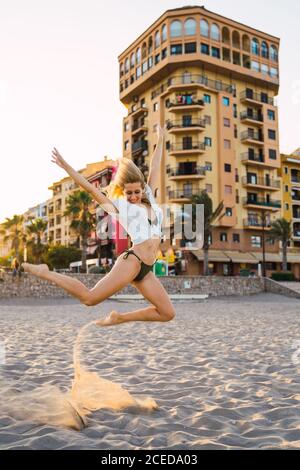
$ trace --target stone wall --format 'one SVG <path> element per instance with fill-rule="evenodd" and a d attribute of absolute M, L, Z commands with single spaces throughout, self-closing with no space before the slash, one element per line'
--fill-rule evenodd
<path fill-rule="evenodd" d="M 264 281 L 260 278 L 226 277 L 180 276 L 160 277 L 159 279 L 169 294 L 186 294 L 190 293 L 197 294 L 206 294 L 210 296 L 215 296 L 248 295 L 258 293 L 264 291 Z M 57 298 L 70 296 L 66 292 L 52 283 L 40 279 L 24 272 L 20 280 L 13 280 L 11 274 L 4 274 L 4 282 L 0 282 L 0 298 L 23 297 L 53 297 Z M 104 276 L 99 274 L 68 274 L 84 283 L 89 288 L 91 288 Z M 125 294 L 137 293 L 136 289 L 132 286 L 128 286 L 118 293 Z"/>

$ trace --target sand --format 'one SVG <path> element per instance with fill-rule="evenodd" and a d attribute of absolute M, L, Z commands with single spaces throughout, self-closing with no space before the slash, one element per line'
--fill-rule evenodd
<path fill-rule="evenodd" d="M 97 328 L 92 322 L 115 309 L 123 312 L 136 309 L 148 303 L 107 301 L 95 307 L 86 307 L 71 299 L 13 299 L 0 301 L 0 341 L 5 342 L 6 361 L 0 367 L 0 449 L 192 449 L 282 449 L 300 448 L 300 317 L 299 300 L 271 294 L 262 294 L 250 297 L 209 299 L 201 302 L 176 302 L 177 317 L 169 323 L 132 322 L 111 327 Z M 90 323 L 81 336 L 79 371 L 83 374 L 74 381 L 73 348 L 81 328 Z"/>

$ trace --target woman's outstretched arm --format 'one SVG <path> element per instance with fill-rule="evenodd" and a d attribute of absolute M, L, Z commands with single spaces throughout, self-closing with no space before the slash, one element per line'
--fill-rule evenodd
<path fill-rule="evenodd" d="M 118 212 L 114 205 L 111 202 L 109 198 L 108 198 L 102 193 L 94 186 L 84 177 L 69 165 L 63 158 L 56 148 L 54 147 L 52 154 L 52 162 L 56 164 L 60 167 L 64 169 L 74 181 L 86 191 L 91 194 L 94 200 L 98 202 L 105 211 L 110 212 Z"/>
<path fill-rule="evenodd" d="M 152 156 L 150 164 L 150 168 L 149 175 L 147 183 L 150 187 L 155 196 L 155 191 L 158 187 L 158 183 L 161 170 L 161 163 L 162 155 L 166 129 L 158 126 L 158 139 L 157 144 Z"/>

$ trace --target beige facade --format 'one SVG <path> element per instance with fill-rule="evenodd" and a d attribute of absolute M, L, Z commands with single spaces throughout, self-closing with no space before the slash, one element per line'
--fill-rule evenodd
<path fill-rule="evenodd" d="M 206 189 L 213 200 L 214 208 L 223 200 L 227 215 L 221 219 L 213 233 L 211 249 L 219 250 L 260 253 L 262 241 L 262 213 L 267 218 L 267 228 L 271 221 L 281 216 L 281 183 L 276 171 L 280 168 L 278 125 L 278 109 L 275 102 L 279 87 L 279 67 L 278 63 L 279 39 L 275 37 L 209 11 L 202 7 L 187 7 L 167 11 L 119 56 L 120 70 L 120 99 L 128 110 L 128 116 L 124 120 L 123 143 L 125 156 L 132 158 L 147 176 L 150 158 L 156 142 L 156 125 L 168 124 L 167 146 L 164 150 L 158 197 L 158 202 L 178 204 L 189 201 L 190 196 Z M 278 253 L 278 245 L 266 242 L 266 250 L 271 253 Z"/>

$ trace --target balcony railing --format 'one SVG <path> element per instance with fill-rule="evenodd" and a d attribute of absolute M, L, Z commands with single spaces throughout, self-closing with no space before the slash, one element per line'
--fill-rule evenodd
<path fill-rule="evenodd" d="M 262 134 L 258 132 L 254 131 L 247 130 L 241 133 L 241 139 L 242 141 L 247 140 L 253 140 L 259 142 L 263 142 L 264 140 L 264 138 Z"/>
<path fill-rule="evenodd" d="M 189 128 L 196 127 L 200 127 L 205 128 L 206 124 L 206 120 L 204 119 L 194 119 L 190 121 L 178 121 L 168 121 L 167 124 L 167 128 L 170 129 L 174 129 L 172 128 L 179 129 Z"/>
<path fill-rule="evenodd" d="M 297 176 L 293 176 L 292 174 L 291 179 L 292 183 L 300 183 L 300 175 L 299 177 Z"/>
<path fill-rule="evenodd" d="M 253 161 L 261 163 L 264 163 L 264 156 L 260 154 L 254 153 L 255 154 L 250 154 L 247 152 L 245 152 L 241 154 L 241 160 L 244 161 Z"/>
<path fill-rule="evenodd" d="M 266 97 L 261 95 L 261 94 L 254 92 L 248 92 L 247 90 L 243 90 L 240 95 L 240 99 L 243 100 L 247 99 L 255 101 L 261 103 L 265 103 L 270 105 L 274 105 L 274 99 L 270 97 Z"/>
<path fill-rule="evenodd" d="M 147 127 L 147 121 L 143 120 L 139 120 L 141 121 L 135 122 L 132 126 L 132 131 L 135 131 L 141 128 Z"/>
<path fill-rule="evenodd" d="M 220 91 L 224 91 L 229 93 L 233 93 L 234 88 L 232 85 L 224 83 L 221 81 L 208 79 L 206 76 L 198 74 L 194 75 L 190 74 L 188 75 L 174 76 L 169 78 L 169 79 L 152 92 L 151 97 L 153 99 L 165 92 L 171 86 L 177 85 L 181 85 L 200 84 L 212 89 Z"/>
<path fill-rule="evenodd" d="M 142 151 L 148 150 L 148 141 L 140 140 L 142 141 L 138 141 L 132 144 L 132 152 L 135 153 Z"/>
<path fill-rule="evenodd" d="M 255 219 L 247 218 L 243 220 L 244 227 L 252 227 L 263 228 L 263 224 L 261 220 L 259 219 Z M 271 227 L 271 223 L 268 221 L 266 221 L 264 225 L 265 228 L 269 228 Z"/>
<path fill-rule="evenodd" d="M 176 107 L 181 108 L 179 107 L 193 106 L 197 105 L 199 106 L 203 106 L 204 108 L 205 104 L 204 101 L 201 99 L 192 100 L 194 99 L 187 99 L 189 100 L 184 100 L 181 102 L 175 102 L 169 101 L 167 104 L 167 108 Z"/>
<path fill-rule="evenodd" d="M 194 195 L 196 195 L 200 193 L 200 188 L 193 188 L 190 190 L 173 190 L 169 191 L 169 199 L 189 199 Z"/>
<path fill-rule="evenodd" d="M 281 201 L 277 200 L 269 200 L 269 201 L 263 198 L 258 197 L 254 199 L 254 198 L 245 197 L 247 198 L 243 198 L 243 204 L 246 205 L 252 205 L 268 207 L 273 208 L 281 208 Z"/>
<path fill-rule="evenodd" d="M 170 169 L 170 172 L 168 173 L 169 177 L 178 176 L 189 176 L 198 175 L 205 176 L 206 172 L 206 167 L 196 167 L 190 170 L 182 168 L 174 168 Z"/>
<path fill-rule="evenodd" d="M 240 115 L 240 116 L 242 120 L 249 119 L 251 120 L 263 122 L 263 115 L 262 115 L 258 113 L 250 113 L 247 111 L 243 111 Z"/>
<path fill-rule="evenodd" d="M 139 114 L 137 113 L 144 111 L 146 111 L 147 113 L 148 109 L 146 104 L 142 104 L 144 105 L 137 106 L 132 108 L 132 109 L 129 114 L 130 115 L 134 114 L 135 113 Z"/>
<path fill-rule="evenodd" d="M 246 176 L 242 178 L 242 182 L 244 185 L 248 184 L 260 186 L 267 186 L 267 187 L 279 189 L 280 187 L 280 182 L 279 180 L 263 178 L 261 177 L 257 177 L 254 181 L 250 176 Z"/>
<path fill-rule="evenodd" d="M 171 144 L 169 150 L 173 152 L 176 151 L 185 151 L 196 150 L 205 151 L 205 143 L 203 142 L 197 142 L 199 143 L 194 143 L 188 144 L 190 143 L 185 144 L 181 143 L 182 144 Z"/>

